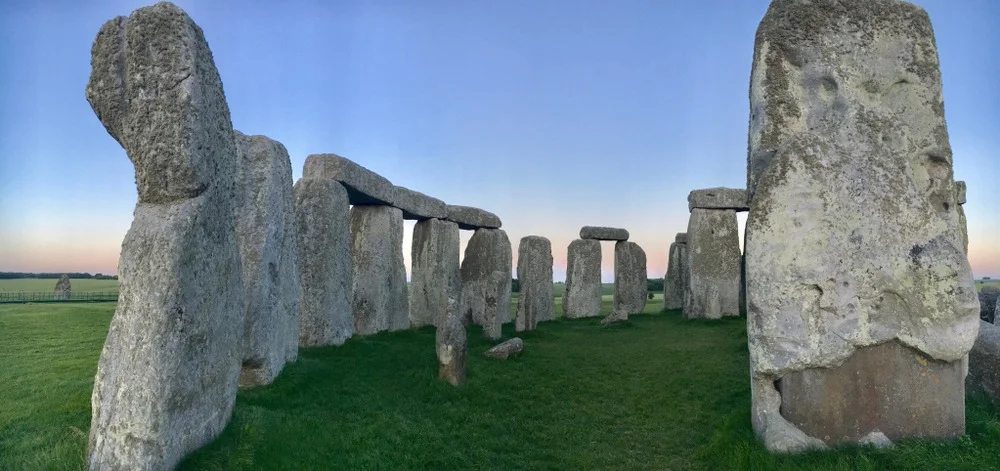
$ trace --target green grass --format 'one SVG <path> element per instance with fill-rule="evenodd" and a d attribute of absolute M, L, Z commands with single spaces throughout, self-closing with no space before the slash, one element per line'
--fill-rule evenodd
<path fill-rule="evenodd" d="M 623 325 L 601 329 L 598 319 L 545 322 L 535 332 L 517 334 L 525 339 L 526 351 L 518 360 L 488 361 L 480 353 L 488 348 L 478 327 L 470 327 L 469 384 L 457 389 L 437 380 L 432 327 L 351 339 L 343 347 L 303 349 L 296 364 L 289 365 L 273 385 L 240 392 L 231 424 L 219 439 L 193 455 L 180 467 L 185 470 L 308 469 L 388 469 L 729 470 L 979 470 L 1000 469 L 1000 414 L 980 397 L 968 401 L 967 436 L 955 443 L 904 442 L 889 450 L 854 448 L 795 456 L 770 456 L 754 438 L 749 422 L 749 379 L 744 320 L 685 321 L 676 313 L 637 315 Z M 89 396 L 100 348 L 115 305 L 110 304 L 0 305 L 0 470 L 83 469 L 89 416 Z M 647 312 L 657 311 L 659 301 L 649 302 Z"/>
<path fill-rule="evenodd" d="M 977 290 L 977 292 L 982 290 L 984 287 L 989 286 L 1000 288 L 1000 279 L 992 279 L 988 280 L 976 280 L 975 283 Z"/>
<path fill-rule="evenodd" d="M 21 291 L 30 292 L 49 292 L 53 291 L 58 280 L 53 279 L 18 278 L 20 279 L 0 279 L 0 291 L 15 292 Z M 76 279 L 71 279 L 71 289 L 73 293 L 94 292 L 118 292 L 118 280 Z"/>

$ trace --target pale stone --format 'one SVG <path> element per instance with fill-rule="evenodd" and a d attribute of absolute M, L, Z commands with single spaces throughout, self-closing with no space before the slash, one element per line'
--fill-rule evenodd
<path fill-rule="evenodd" d="M 514 337 L 495 346 L 484 352 L 484 356 L 488 358 L 502 360 L 518 356 L 522 353 L 524 346 L 523 339 L 516 337 Z"/>
<path fill-rule="evenodd" d="M 675 242 L 685 244 L 687 243 L 687 233 L 677 233 L 675 237 Z"/>
<path fill-rule="evenodd" d="M 472 322 L 483 327 L 483 335 L 489 339 L 499 339 L 502 325 L 511 320 L 512 251 L 510 242 L 505 232 L 498 229 L 477 229 L 469 240 L 461 266 L 461 276 L 462 290 L 461 301 L 463 322 Z"/>
<path fill-rule="evenodd" d="M 120 295 L 98 364 L 92 397 L 92 415 L 87 464 L 91 470 L 149 470 L 174 468 L 182 457 L 214 439 L 230 419 L 238 385 L 244 315 L 241 263 L 235 225 L 235 176 L 239 170 L 232 126 L 221 82 L 201 29 L 178 7 L 166 2 L 136 10 L 128 17 L 117 17 L 104 24 L 92 45 L 92 73 L 86 89 L 87 99 L 109 133 L 122 145 L 134 165 L 138 199 L 131 227 L 125 236 L 119 261 Z"/>
<path fill-rule="evenodd" d="M 967 200 L 967 185 L 965 181 L 955 181 L 956 201 L 957 204 L 962 205 L 966 204 Z"/>
<path fill-rule="evenodd" d="M 392 202 L 392 206 L 401 209 L 405 220 L 423 220 L 432 218 L 441 219 L 447 217 L 447 206 L 443 201 L 404 187 L 396 186 L 393 191 Z"/>
<path fill-rule="evenodd" d="M 684 310 L 685 317 L 691 319 L 697 318 L 714 319 L 739 315 L 741 283 L 741 257 L 736 213 L 732 210 L 717 210 L 697 208 L 691 211 L 688 228 L 687 259 L 687 279 Z"/>
<path fill-rule="evenodd" d="M 981 320 L 979 334 L 969 354 L 969 369 L 966 384 L 970 392 L 985 394 L 996 406 L 1000 408 L 1000 326 Z"/>
<path fill-rule="evenodd" d="M 858 443 L 863 446 L 871 446 L 877 448 L 889 448 L 893 446 L 892 441 L 884 434 L 878 431 L 874 431 L 863 437 Z"/>
<path fill-rule="evenodd" d="M 647 301 L 647 269 L 645 253 L 639 245 L 633 242 L 621 241 L 615 243 L 615 260 L 614 311 L 627 315 L 641 313 Z"/>
<path fill-rule="evenodd" d="M 54 300 L 67 300 L 71 299 L 71 283 L 70 279 L 67 274 L 63 274 L 58 280 L 54 289 L 53 296 Z"/>
<path fill-rule="evenodd" d="M 458 386 L 466 383 L 467 334 L 464 325 L 459 317 L 455 315 L 448 315 L 436 329 L 436 351 L 439 364 L 439 378 L 454 386 Z"/>
<path fill-rule="evenodd" d="M 551 243 L 547 238 L 539 236 L 526 236 L 521 239 L 518 250 L 518 257 L 517 276 L 520 288 L 515 325 L 517 331 L 534 330 L 538 322 L 554 320 L 553 267 L 553 259 L 551 247 Z"/>
<path fill-rule="evenodd" d="M 893 441 L 908 438 L 956 438 L 964 433 L 964 387 L 961 364 L 976 338 L 979 322 L 971 271 L 962 246 L 952 172 L 952 157 L 943 111 L 939 67 L 931 24 L 924 10 L 904 2 L 885 0 L 774 0 L 757 31 L 750 90 L 750 118 L 747 187 L 751 200 L 746 232 L 747 321 L 753 388 L 754 429 L 770 450 L 785 451 L 770 437 L 772 429 L 786 429 L 785 407 L 793 403 L 804 412 L 791 427 L 827 444 L 854 443 L 876 429 Z M 860 390 L 867 381 L 892 394 L 875 396 L 861 408 L 853 401 L 821 402 L 824 383 L 832 393 Z M 905 418 L 913 398 L 921 398 L 928 412 Z M 804 378 L 812 383 L 776 392 L 775 381 L 793 384 Z M 920 372 L 939 375 L 932 384 Z M 834 431 L 828 419 L 847 426 Z"/>
<path fill-rule="evenodd" d="M 567 266 L 565 288 L 562 305 L 565 318 L 576 318 L 595 317 L 600 315 L 602 299 L 601 266 L 601 245 L 599 241 L 595 240 L 576 239 L 569 244 L 567 254 Z"/>
<path fill-rule="evenodd" d="M 664 282 L 664 295 L 663 310 L 674 310 L 683 309 L 684 305 L 685 281 L 686 279 L 687 243 L 675 242 L 670 245 L 668 256 L 668 266 Z M 679 239 L 681 235 L 686 233 L 679 233 L 676 238 Z"/>
<path fill-rule="evenodd" d="M 593 226 L 583 226 L 580 231 L 580 238 L 590 240 L 623 241 L 627 241 L 630 235 L 628 231 L 621 228 L 617 228 Z"/>
<path fill-rule="evenodd" d="M 608 326 L 628 321 L 629 316 L 629 312 L 624 310 L 615 309 L 600 321 L 601 326 Z"/>
<path fill-rule="evenodd" d="M 332 153 L 308 155 L 303 168 L 303 179 L 322 179 L 338 181 L 347 189 L 351 205 L 393 205 L 393 200 L 399 198 L 396 187 L 387 179 L 347 158 Z"/>
<path fill-rule="evenodd" d="M 352 279 L 352 308 L 354 315 L 354 330 L 356 334 L 367 335 L 386 330 L 400 330 L 409 328 L 408 299 L 408 289 L 402 252 L 403 232 L 402 210 L 387 206 L 352 206 L 349 220 L 353 274 Z"/>
<path fill-rule="evenodd" d="M 745 189 L 736 189 L 717 187 L 718 188 L 703 189 L 691 191 L 688 196 L 689 212 L 695 208 L 708 209 L 725 209 L 739 211 L 746 211 L 749 209 L 747 199 L 747 193 Z"/>
<path fill-rule="evenodd" d="M 413 230 L 411 258 L 411 281 L 409 289 L 409 306 L 410 326 L 416 328 L 428 325 L 440 326 L 442 320 L 451 315 L 460 316 L 461 277 L 459 261 L 460 251 L 459 229 L 457 223 L 436 219 L 428 219 L 416 223 Z"/>
<path fill-rule="evenodd" d="M 966 202 L 966 196 L 967 190 L 965 181 L 955 181 L 956 204 L 959 206 L 956 208 L 958 216 L 958 226 L 965 253 L 967 254 L 969 242 L 968 235 L 967 220 L 963 206 Z"/>
<path fill-rule="evenodd" d="M 458 223 L 461 230 L 466 230 L 489 229 L 499 229 L 502 224 L 500 218 L 493 213 L 477 208 L 465 206 L 447 205 L 447 220 Z"/>

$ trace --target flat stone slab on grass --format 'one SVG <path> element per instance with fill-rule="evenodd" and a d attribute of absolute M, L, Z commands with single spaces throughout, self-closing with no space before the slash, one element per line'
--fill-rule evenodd
<path fill-rule="evenodd" d="M 499 217 L 492 213 L 478 208 L 454 205 L 447 205 L 447 220 L 457 223 L 461 229 L 465 230 L 488 229 L 499 229 L 502 223 Z"/>
<path fill-rule="evenodd" d="M 735 189 L 720 187 L 715 188 L 705 189 L 691 191 L 688 196 L 689 210 L 690 211 L 696 208 L 707 209 L 728 209 L 738 211 L 746 211 L 750 209 L 747 200 L 747 193 L 745 189 Z"/>
<path fill-rule="evenodd" d="M 410 220 L 443 219 L 447 217 L 447 205 L 441 200 L 427 195 L 423 193 L 400 186 L 395 186 L 393 195 L 392 206 L 402 210 L 404 220 Z"/>
<path fill-rule="evenodd" d="M 619 228 L 592 226 L 583 226 L 580 231 L 580 238 L 583 239 L 597 240 L 616 241 L 627 241 L 630 236 L 629 232 L 625 229 Z"/>
<path fill-rule="evenodd" d="M 492 359 L 505 360 L 509 358 L 518 356 L 522 353 L 524 346 L 523 339 L 516 337 L 496 345 L 485 352 L 484 351 L 484 356 Z"/>
<path fill-rule="evenodd" d="M 335 180 L 344 185 L 348 192 L 351 205 L 394 205 L 394 200 L 398 198 L 396 187 L 387 179 L 347 158 L 331 153 L 327 154 L 314 154 L 307 157 L 303 170 L 303 178 L 307 179 L 314 178 Z"/>

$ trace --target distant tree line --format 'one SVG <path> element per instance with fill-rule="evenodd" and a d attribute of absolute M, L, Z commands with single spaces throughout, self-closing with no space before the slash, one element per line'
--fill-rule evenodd
<path fill-rule="evenodd" d="M 99 273 L 95 274 L 85 273 L 36 273 L 14 272 L 0 272 L 0 279 L 19 279 L 24 278 L 47 279 L 56 279 L 60 278 L 65 274 L 71 279 L 87 279 L 110 280 L 118 280 L 118 275 L 106 275 Z"/>
<path fill-rule="evenodd" d="M 647 291 L 651 293 L 654 292 L 662 292 L 664 289 L 664 278 L 654 278 L 652 279 L 647 279 Z M 518 279 L 514 278 L 512 281 L 512 293 L 520 293 L 520 285 Z"/>

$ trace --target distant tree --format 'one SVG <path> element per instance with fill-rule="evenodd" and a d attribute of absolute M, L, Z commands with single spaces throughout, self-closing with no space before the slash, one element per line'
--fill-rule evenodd
<path fill-rule="evenodd" d="M 997 299 L 1000 298 L 1000 287 L 992 286 L 984 286 L 980 291 L 978 295 L 981 306 L 980 317 L 984 321 L 992 323 L 994 322 L 995 311 L 997 304 Z"/>
<path fill-rule="evenodd" d="M 648 291 L 648 299 L 650 300 L 654 299 L 654 293 L 650 291 L 649 293 Z"/>
<path fill-rule="evenodd" d="M 520 287 L 519 280 L 517 279 L 512 279 L 512 292 L 515 293 L 519 293 L 520 291 Z"/>
<path fill-rule="evenodd" d="M 664 288 L 664 278 L 654 278 L 652 279 L 647 279 L 647 291 L 654 292 L 663 292 Z"/>

